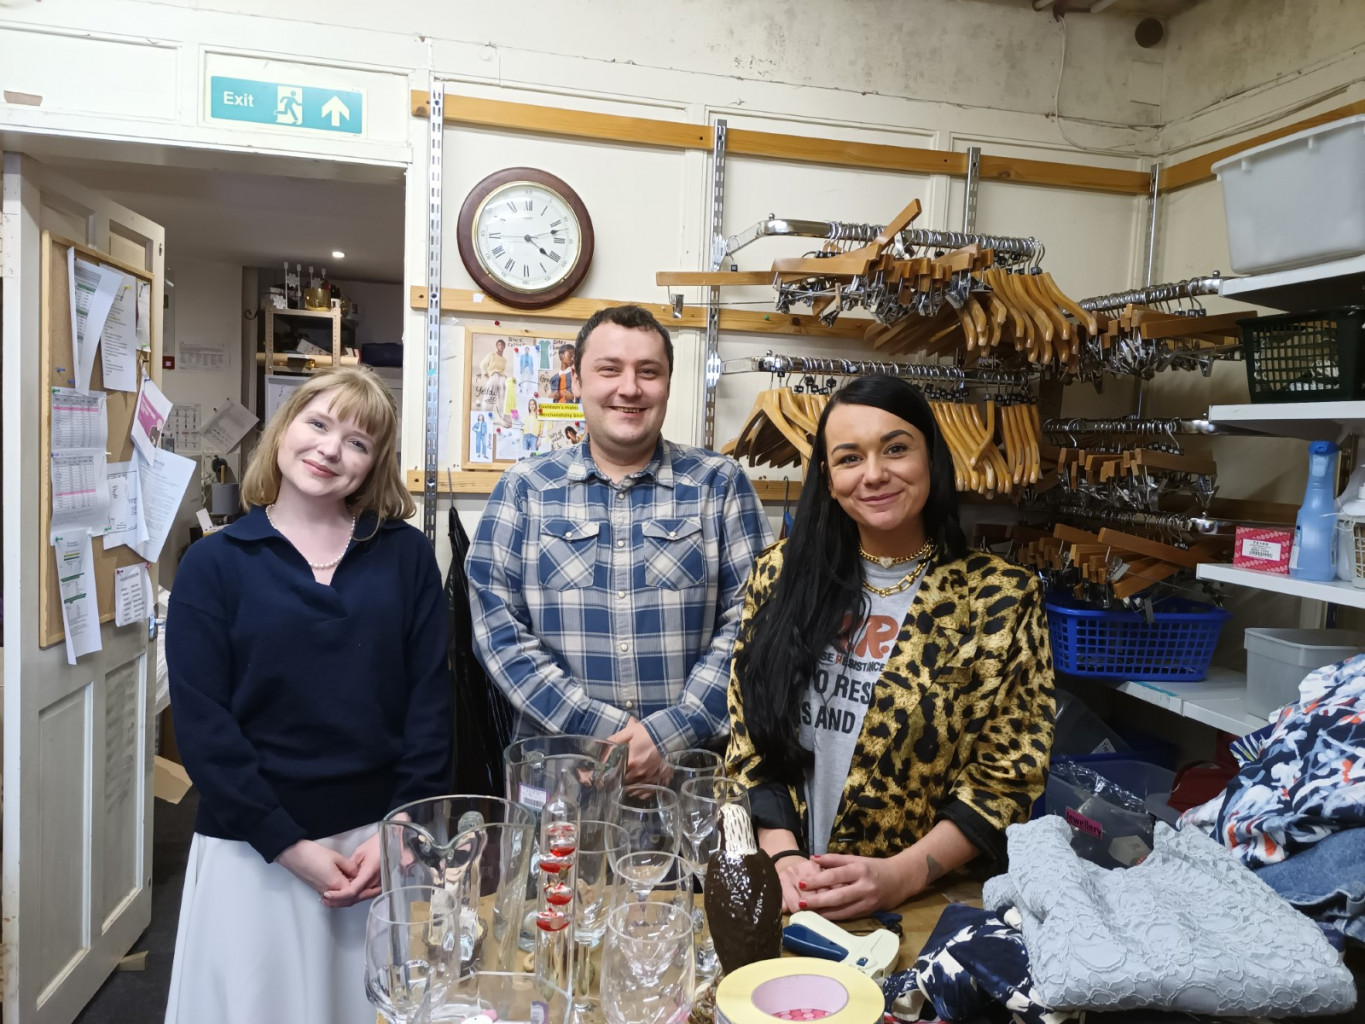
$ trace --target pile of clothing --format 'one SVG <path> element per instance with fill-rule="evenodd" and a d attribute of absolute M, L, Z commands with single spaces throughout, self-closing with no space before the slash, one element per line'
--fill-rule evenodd
<path fill-rule="evenodd" d="M 1220 796 L 1185 813 L 1180 822 L 1182 828 L 1194 827 L 1210 833 L 1290 903 L 1320 923 L 1329 940 L 1340 949 L 1348 939 L 1365 944 L 1365 786 L 1365 654 L 1309 673 L 1300 685 L 1298 702 L 1285 707 L 1261 743 Z"/>
<path fill-rule="evenodd" d="M 1133 868 L 1102 869 L 1074 852 L 1070 825 L 1053 815 L 1008 829 L 1009 871 L 985 883 L 982 908 L 950 905 L 912 968 L 884 982 L 888 1012 L 903 1021 L 984 1019 L 1029 1024 L 1064 1024 L 1082 1019 L 1086 1011 L 1159 1010 L 1218 1016 L 1284 1017 L 1340 1013 L 1354 1007 L 1357 992 L 1339 953 L 1344 942 L 1365 940 L 1365 660 L 1364 655 L 1313 672 L 1302 682 L 1299 701 L 1285 709 L 1219 797 L 1186 813 L 1178 831 L 1156 822 L 1153 853 Z"/>

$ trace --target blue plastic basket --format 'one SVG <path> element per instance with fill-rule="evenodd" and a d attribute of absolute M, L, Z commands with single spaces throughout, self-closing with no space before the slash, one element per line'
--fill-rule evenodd
<path fill-rule="evenodd" d="M 1172 598 L 1154 603 L 1153 621 L 1149 623 L 1140 612 L 1091 609 L 1062 592 L 1048 595 L 1047 610 L 1055 670 L 1074 676 L 1101 679 L 1156 681 L 1198 681 L 1205 678 L 1222 628 L 1231 613 L 1210 605 Z"/>

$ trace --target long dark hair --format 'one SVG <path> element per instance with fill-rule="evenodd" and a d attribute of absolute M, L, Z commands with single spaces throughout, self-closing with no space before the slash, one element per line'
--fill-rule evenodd
<path fill-rule="evenodd" d="M 790 783 L 800 778 L 811 757 L 799 744 L 800 704 L 821 654 L 834 643 L 844 641 L 848 622 L 860 620 L 865 609 L 857 525 L 830 493 L 826 427 L 831 410 L 842 405 L 872 406 L 905 420 L 920 430 L 929 446 L 930 489 L 922 515 L 926 536 L 935 542 L 934 562 L 959 557 L 966 553 L 965 535 L 959 522 L 953 465 L 928 404 L 915 386 L 894 376 L 876 375 L 855 379 L 833 395 L 821 416 L 814 441 L 812 463 L 805 478 L 773 593 L 747 624 L 734 665 L 744 704 L 745 726 L 762 761 L 765 776 Z"/>

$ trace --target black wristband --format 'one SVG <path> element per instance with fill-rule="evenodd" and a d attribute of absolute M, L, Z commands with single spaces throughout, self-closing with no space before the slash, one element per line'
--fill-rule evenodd
<path fill-rule="evenodd" d="M 787 849 L 770 855 L 770 860 L 775 863 L 782 858 L 790 856 L 798 856 L 805 857 L 806 855 L 801 849 Z"/>

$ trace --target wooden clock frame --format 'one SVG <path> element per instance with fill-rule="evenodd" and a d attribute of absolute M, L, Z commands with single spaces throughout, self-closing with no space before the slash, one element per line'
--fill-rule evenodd
<path fill-rule="evenodd" d="M 576 192 L 560 178 L 546 171 L 529 167 L 511 167 L 492 173 L 475 185 L 463 202 L 458 219 L 458 249 L 463 263 L 480 290 L 507 306 L 524 309 L 537 309 L 552 305 L 570 296 L 582 281 L 590 266 L 595 246 L 595 235 L 591 219 L 584 204 Z M 565 278 L 551 287 L 540 291 L 530 292 L 510 288 L 491 275 L 480 260 L 474 238 L 476 214 L 490 193 L 509 184 L 523 181 L 535 184 L 557 193 L 571 209 L 578 220 L 582 243 L 578 260 Z"/>

